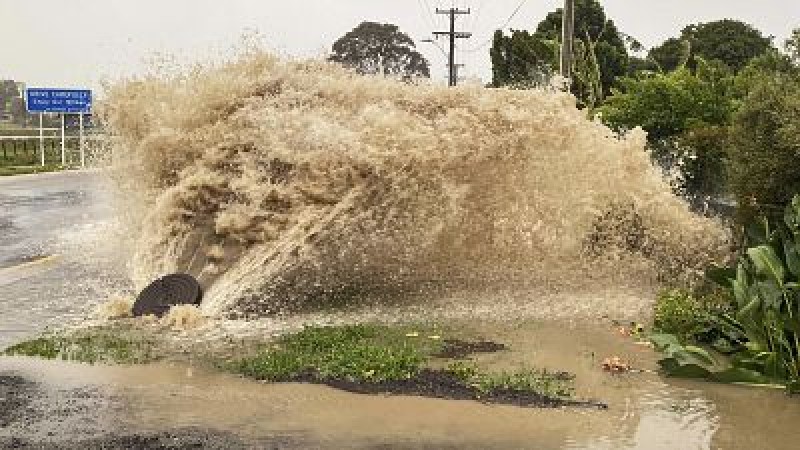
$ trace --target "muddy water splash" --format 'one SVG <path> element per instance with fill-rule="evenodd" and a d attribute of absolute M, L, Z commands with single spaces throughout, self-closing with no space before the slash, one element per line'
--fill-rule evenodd
<path fill-rule="evenodd" d="M 325 62 L 283 60 L 254 51 L 229 63 L 196 67 L 181 76 L 150 76 L 112 86 L 103 113 L 113 137 L 113 171 L 126 201 L 125 210 L 133 240 L 132 275 L 138 287 L 170 271 L 196 274 L 206 290 L 203 312 L 259 314 L 299 308 L 322 299 L 359 293 L 413 290 L 424 284 L 459 286 L 522 283 L 546 290 L 590 290 L 623 284 L 639 287 L 661 278 L 691 276 L 695 269 L 724 254 L 726 236 L 716 222 L 695 216 L 671 191 L 644 151 L 644 134 L 635 132 L 620 139 L 600 123 L 590 122 L 568 94 L 540 91 L 516 91 L 467 86 L 454 89 L 358 76 Z"/>

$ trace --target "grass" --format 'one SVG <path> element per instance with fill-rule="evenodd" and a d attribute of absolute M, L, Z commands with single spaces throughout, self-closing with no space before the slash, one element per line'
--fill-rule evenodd
<path fill-rule="evenodd" d="M 474 365 L 462 362 L 457 362 L 448 366 L 447 371 L 455 375 L 465 383 L 475 388 L 483 395 L 487 395 L 498 390 L 528 392 L 533 392 L 556 398 L 571 397 L 574 389 L 572 383 L 574 378 L 571 374 L 563 373 L 551 373 L 546 370 L 526 369 L 514 372 L 485 373 L 481 371 Z"/>
<path fill-rule="evenodd" d="M 431 369 L 436 354 L 442 351 L 444 343 L 440 336 L 415 332 L 405 328 L 393 328 L 376 325 L 350 325 L 339 327 L 309 327 L 298 333 L 282 337 L 272 346 L 263 350 L 254 356 L 235 361 L 227 366 L 228 369 L 248 377 L 274 382 L 295 381 L 308 381 L 322 383 L 341 380 L 358 383 L 387 383 L 412 380 L 423 371 L 436 370 L 460 382 L 461 387 L 476 391 L 476 397 L 484 397 L 500 391 L 515 391 L 559 398 L 570 397 L 572 390 L 572 377 L 564 373 L 557 374 L 531 369 L 514 372 L 491 373 L 480 370 L 476 365 L 460 361 L 451 364 L 444 369 Z"/>
<path fill-rule="evenodd" d="M 345 379 L 353 381 L 384 381 L 410 378 L 419 371 L 428 354 L 438 348 L 438 342 L 425 342 L 432 340 L 406 337 L 402 330 L 372 325 L 354 325 L 339 327 L 312 327 L 280 339 L 270 348 L 253 357 L 241 360 L 233 364 L 234 371 L 253 378 L 271 381 L 286 381 L 311 373 L 321 379 Z"/>
<path fill-rule="evenodd" d="M 138 364 L 154 361 L 158 358 L 154 349 L 155 343 L 148 340 L 113 334 L 109 331 L 85 331 L 79 333 L 64 335 L 55 334 L 43 336 L 16 344 L 6 349 L 3 354 L 10 356 L 24 356 L 37 357 L 45 359 L 56 359 L 93 364 L 97 363 L 114 364 Z"/>
<path fill-rule="evenodd" d="M 27 174 L 43 173 L 64 170 L 64 166 L 52 164 L 43 166 L 39 165 L 29 166 L 0 166 L 0 176 L 9 176 Z"/>

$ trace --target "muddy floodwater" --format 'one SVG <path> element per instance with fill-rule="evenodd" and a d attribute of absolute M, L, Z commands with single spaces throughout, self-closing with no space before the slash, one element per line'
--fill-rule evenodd
<path fill-rule="evenodd" d="M 187 364 L 163 364 L 128 367 L 103 367 L 15 358 L 2 358 L 0 377 L 18 376 L 31 383 L 25 388 L 32 401 L 14 411 L 0 410 L 0 418 L 6 421 L 0 436 L 14 436 L 47 443 L 88 441 L 116 436 L 156 436 L 160 433 L 211 433 L 208 442 L 248 448 L 482 448 L 578 449 L 795 449 L 800 441 L 800 429 L 794 426 L 800 418 L 800 403 L 779 391 L 665 379 L 653 372 L 656 356 L 652 350 L 616 333 L 613 327 L 524 322 L 481 325 L 480 333 L 508 344 L 509 350 L 477 357 L 496 370 L 526 365 L 572 371 L 576 376 L 576 397 L 604 400 L 610 409 L 533 409 L 401 396 L 372 396 L 347 393 L 326 387 L 301 384 L 264 384 L 206 370 Z M 607 355 L 620 356 L 642 372 L 615 375 L 602 372 L 601 361 Z"/>

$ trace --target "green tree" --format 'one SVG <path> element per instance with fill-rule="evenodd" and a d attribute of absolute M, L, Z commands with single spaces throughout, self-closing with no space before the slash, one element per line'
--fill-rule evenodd
<path fill-rule="evenodd" d="M 778 75 L 789 77 L 794 77 L 800 79 L 800 61 L 794 61 L 789 55 L 783 54 L 776 49 L 772 49 L 751 60 L 746 67 L 737 74 L 735 81 L 735 90 L 734 94 L 737 99 L 742 100 L 757 86 L 765 79 L 774 77 Z"/>
<path fill-rule="evenodd" d="M 660 45 L 651 49 L 648 54 L 648 58 L 657 63 L 660 69 L 667 72 L 672 71 L 686 64 L 689 60 L 691 55 L 690 44 L 688 41 L 678 38 L 670 38 Z"/>
<path fill-rule="evenodd" d="M 494 35 L 492 47 L 490 51 L 492 66 L 492 87 L 511 86 L 527 86 L 540 84 L 550 76 L 557 53 L 558 45 L 553 41 L 548 41 L 535 36 L 527 31 L 512 30 L 510 35 L 505 35 L 502 30 L 497 30 Z"/>
<path fill-rule="evenodd" d="M 718 60 L 723 62 L 735 72 L 744 68 L 751 59 L 762 54 L 772 47 L 772 39 L 765 36 L 753 26 L 743 22 L 729 19 L 724 19 L 718 21 L 687 26 L 682 32 L 683 38 L 690 42 L 692 54 L 708 60 Z"/>
<path fill-rule="evenodd" d="M 608 19 L 603 8 L 597 0 L 576 0 L 575 13 L 575 43 L 574 48 L 576 64 L 572 90 L 582 105 L 593 106 L 610 94 L 617 78 L 629 71 L 629 59 L 626 42 L 638 48 L 639 43 L 619 32 L 613 21 Z M 534 33 L 514 30 L 509 37 L 500 31 L 496 32 L 490 53 L 493 67 L 492 85 L 496 87 L 539 82 L 547 74 L 555 72 L 558 67 L 558 48 L 560 44 L 563 10 L 559 9 L 548 14 L 538 25 Z"/>
<path fill-rule="evenodd" d="M 430 77 L 429 62 L 416 49 L 414 41 L 406 34 L 400 31 L 396 25 L 370 22 L 363 22 L 354 29 L 344 35 L 335 42 L 329 60 L 340 63 L 355 70 L 361 74 L 370 74 L 397 75 L 408 77 Z"/>
<path fill-rule="evenodd" d="M 584 53 L 583 59 L 586 59 L 585 53 L 589 47 L 593 47 L 593 51 L 600 73 L 599 77 L 602 88 L 603 95 L 609 95 L 618 77 L 623 76 L 627 72 L 628 64 L 628 53 L 625 40 L 626 36 L 619 31 L 613 21 L 607 17 L 604 8 L 597 0 L 575 0 L 575 25 L 576 53 L 580 54 L 582 48 Z M 561 41 L 563 9 L 560 8 L 548 14 L 544 20 L 537 26 L 536 36 L 543 39 L 553 41 Z M 578 82 L 573 91 L 581 98 L 580 94 L 588 91 L 587 87 Z"/>
<path fill-rule="evenodd" d="M 771 38 L 763 36 L 761 32 L 749 24 L 739 21 L 727 19 L 712 22 L 689 25 L 682 30 L 680 37 L 667 39 L 663 44 L 650 50 L 649 56 L 659 64 L 664 71 L 670 71 L 686 65 L 694 70 L 697 57 L 708 61 L 720 61 L 727 65 L 732 71 L 737 72 L 746 66 L 751 59 L 763 54 L 773 47 Z"/>
<path fill-rule="evenodd" d="M 800 79 L 783 73 L 762 78 L 751 90 L 735 116 L 731 133 L 730 158 L 731 183 L 745 219 L 757 214 L 780 211 L 800 189 L 800 110 Z"/>
<path fill-rule="evenodd" d="M 648 134 L 648 142 L 654 158 L 666 169 L 679 169 L 682 178 L 677 187 L 681 192 L 691 196 L 715 195 L 724 190 L 726 126 L 730 123 L 736 104 L 731 96 L 733 81 L 728 69 L 720 63 L 709 63 L 699 60 L 698 70 L 694 74 L 687 67 L 668 73 L 654 73 L 622 78 L 620 82 L 621 86 L 598 110 L 601 119 L 612 128 L 622 132 L 641 126 Z"/>
<path fill-rule="evenodd" d="M 606 100 L 606 104 L 599 108 L 599 112 L 604 122 L 613 128 L 619 130 L 627 130 L 640 126 L 646 131 L 651 142 L 672 138 L 682 134 L 692 128 L 705 125 L 724 125 L 729 122 L 734 105 L 729 95 L 732 83 L 724 69 L 707 64 L 697 75 L 685 68 L 666 74 L 656 74 L 622 78 L 620 90 Z"/>

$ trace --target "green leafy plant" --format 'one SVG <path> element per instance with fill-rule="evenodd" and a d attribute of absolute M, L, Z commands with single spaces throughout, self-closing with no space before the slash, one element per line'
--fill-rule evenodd
<path fill-rule="evenodd" d="M 711 322 L 710 315 L 688 291 L 679 289 L 672 289 L 661 292 L 656 302 L 654 317 L 654 329 L 659 332 L 674 335 L 681 342 L 696 342 L 702 334 L 708 332 Z"/>
<path fill-rule="evenodd" d="M 753 243 L 743 254 L 734 270 L 715 269 L 709 272 L 711 277 L 728 285 L 735 299 L 735 311 L 731 314 L 716 314 L 711 321 L 711 328 L 720 331 L 719 341 L 715 347 L 728 351 L 731 355 L 729 368 L 718 370 L 716 361 L 704 350 L 684 345 L 674 336 L 656 335 L 651 337 L 656 347 L 667 355 L 660 363 L 663 370 L 669 375 L 694 377 L 727 382 L 765 383 L 780 382 L 792 392 L 800 390 L 800 194 L 789 203 L 782 221 L 774 226 L 764 219 L 749 229 L 749 242 Z"/>

